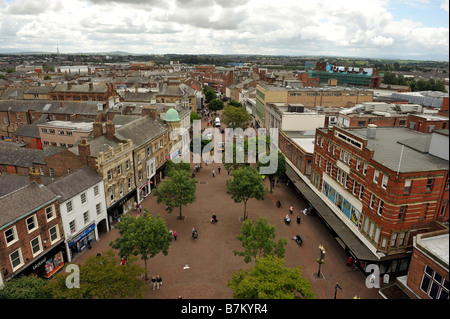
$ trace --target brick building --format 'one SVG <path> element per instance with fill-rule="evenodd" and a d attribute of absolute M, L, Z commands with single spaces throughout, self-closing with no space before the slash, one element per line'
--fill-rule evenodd
<path fill-rule="evenodd" d="M 59 210 L 58 197 L 47 188 L 41 184 L 40 175 L 35 170 L 30 172 L 30 184 L 0 197 L 0 205 L 1 209 L 0 216 L 0 286 L 10 279 L 19 275 L 27 275 L 33 273 L 48 279 L 64 266 L 64 247 L 63 230 Z"/>
<path fill-rule="evenodd" d="M 78 85 L 79 84 L 74 84 L 70 83 L 61 84 L 57 85 L 49 94 L 49 99 L 53 100 L 64 101 L 107 101 L 111 97 L 120 96 L 114 88 L 112 84 L 109 83 L 105 85 L 95 85 L 91 82 L 86 84 Z"/>
<path fill-rule="evenodd" d="M 378 263 L 381 267 L 381 272 L 399 274 L 407 271 L 412 245 L 412 239 L 415 235 L 441 228 L 435 221 L 448 222 L 448 145 L 446 156 L 435 148 L 440 142 L 436 133 L 431 136 L 405 128 L 381 128 L 371 125 L 366 129 L 345 129 L 337 127 L 317 129 L 311 178 L 311 183 L 322 195 L 324 201 L 370 251 L 379 258 Z M 360 266 L 364 268 L 363 262 L 356 256 L 361 262 Z"/>
<path fill-rule="evenodd" d="M 449 299 L 449 235 L 448 230 L 444 230 L 418 235 L 414 239 L 414 247 L 412 255 L 411 264 L 407 275 L 402 277 L 397 278 L 396 285 L 398 286 L 413 299 Z"/>

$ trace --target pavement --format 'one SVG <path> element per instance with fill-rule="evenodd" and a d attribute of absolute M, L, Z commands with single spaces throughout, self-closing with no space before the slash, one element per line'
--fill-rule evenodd
<path fill-rule="evenodd" d="M 233 250 L 242 250 L 241 242 L 235 238 L 240 233 L 241 221 L 244 207 L 243 203 L 235 203 L 226 192 L 226 180 L 232 178 L 222 166 L 221 173 L 217 173 L 220 164 L 214 163 L 207 166 L 203 163 L 200 172 L 195 175 L 198 181 L 196 202 L 182 207 L 183 220 L 178 219 L 179 212 L 176 208 L 169 215 L 163 204 L 156 203 L 156 197 L 151 194 L 142 202 L 143 208 L 147 208 L 152 216 L 160 215 L 166 222 L 168 229 L 176 230 L 178 234 L 177 240 L 171 243 L 167 257 L 161 253 L 148 261 L 149 275 L 161 275 L 164 285 L 158 290 L 152 290 L 150 283 L 145 293 L 145 299 L 176 299 L 180 296 L 184 299 L 232 299 L 234 293 L 226 284 L 238 270 L 251 268 L 255 262 L 246 264 L 241 257 L 234 256 Z M 256 222 L 259 216 L 267 218 L 268 222 L 276 226 L 277 240 L 282 237 L 288 239 L 285 261 L 285 267 L 302 267 L 303 274 L 311 283 L 316 299 L 333 299 L 337 282 L 343 289 L 337 291 L 337 299 L 351 299 L 356 296 L 362 299 L 383 299 L 376 288 L 369 289 L 365 285 L 365 275 L 358 269 L 346 266 L 348 255 L 316 215 L 305 215 L 300 212 L 307 205 L 295 190 L 282 182 L 262 202 L 251 198 L 247 204 L 249 219 Z M 73 262 L 83 264 L 88 257 L 110 249 L 109 243 L 119 236 L 117 229 L 112 229 L 93 244 L 91 249 L 80 254 Z M 325 262 L 321 267 L 321 277 L 317 278 L 318 266 L 316 260 L 320 255 L 319 245 L 324 245 L 326 252 Z M 283 220 L 290 205 L 295 206 L 291 224 L 286 226 Z M 291 237 L 298 233 L 302 235 L 303 245 L 299 246 Z M 192 226 L 199 231 L 199 239 L 193 240 L 191 236 Z M 218 223 L 210 224 L 211 214 L 217 214 Z M 296 224 L 296 217 L 300 213 L 302 223 Z M 276 200 L 281 200 L 282 207 L 277 209 Z M 127 213 L 132 216 L 139 215 L 136 210 Z M 211 176 L 214 168 L 217 176 Z M 139 259 L 139 263 L 144 266 L 143 261 Z M 265 182 L 268 187 L 269 183 L 267 178 Z"/>

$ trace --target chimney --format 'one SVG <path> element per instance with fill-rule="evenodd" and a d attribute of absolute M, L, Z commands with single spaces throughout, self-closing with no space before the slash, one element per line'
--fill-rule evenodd
<path fill-rule="evenodd" d="M 366 136 L 369 139 L 375 139 L 376 135 L 376 131 L 377 127 L 375 124 L 368 124 Z"/>
<path fill-rule="evenodd" d="M 114 137 L 115 131 L 115 124 L 113 122 L 109 121 L 105 124 L 106 128 L 106 134 L 105 134 L 108 139 L 110 139 L 114 140 L 116 138 Z"/>
<path fill-rule="evenodd" d="M 89 91 L 93 91 L 93 83 L 91 83 L 93 82 L 89 83 Z"/>
<path fill-rule="evenodd" d="M 30 168 L 29 177 L 29 179 L 30 183 L 35 182 L 38 184 L 42 184 L 42 179 L 40 174 L 36 168 Z"/>
<path fill-rule="evenodd" d="M 96 138 L 103 135 L 103 123 L 99 121 L 97 121 L 93 123 L 93 134 L 94 138 Z"/>
<path fill-rule="evenodd" d="M 90 156 L 90 146 L 86 139 L 81 139 L 79 143 L 78 144 L 78 149 L 79 155 L 81 158 L 81 160 L 82 164 L 87 165 L 88 165 L 88 156 Z"/>
<path fill-rule="evenodd" d="M 157 111 L 156 106 L 143 106 L 141 115 L 144 116 L 145 116 L 149 115 L 152 119 L 156 119 L 157 117 Z"/>
<path fill-rule="evenodd" d="M 67 86 L 67 90 L 71 90 L 72 86 L 72 84 L 70 81 Z"/>

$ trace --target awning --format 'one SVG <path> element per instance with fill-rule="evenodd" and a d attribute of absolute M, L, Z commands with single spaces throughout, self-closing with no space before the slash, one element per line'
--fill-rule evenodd
<path fill-rule="evenodd" d="M 313 207 L 331 229 L 336 233 L 339 238 L 355 256 L 359 260 L 378 262 L 380 259 L 367 247 L 364 244 L 348 227 L 343 221 L 338 218 L 331 208 L 329 208 L 325 202 L 301 179 L 289 165 L 286 165 L 286 174 L 294 184 L 298 190 Z"/>

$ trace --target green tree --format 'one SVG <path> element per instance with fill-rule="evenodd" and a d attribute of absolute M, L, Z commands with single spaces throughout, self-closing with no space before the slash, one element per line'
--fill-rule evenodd
<path fill-rule="evenodd" d="M 186 205 L 192 203 L 196 200 L 196 185 L 198 182 L 198 180 L 192 177 L 190 173 L 184 170 L 173 170 L 169 177 L 163 181 L 154 191 L 155 196 L 157 196 L 157 203 L 164 203 L 168 206 L 172 207 L 169 211 L 169 213 L 171 212 L 173 207 L 177 207 L 179 207 L 180 219 L 182 219 L 182 205 Z"/>
<path fill-rule="evenodd" d="M 46 80 L 51 80 L 51 76 L 47 75 L 45 75 L 43 79 Z"/>
<path fill-rule="evenodd" d="M 233 250 L 235 255 L 244 257 L 245 263 L 251 262 L 252 258 L 265 257 L 269 255 L 275 255 L 280 258 L 284 258 L 286 249 L 287 241 L 285 238 L 280 238 L 278 242 L 275 242 L 276 230 L 274 225 L 269 225 L 266 218 L 260 217 L 259 218 L 255 225 L 248 219 L 241 225 L 241 234 L 237 236 L 237 239 L 241 241 L 244 251 Z"/>
<path fill-rule="evenodd" d="M 252 119 L 251 115 L 247 112 L 244 108 L 235 106 L 228 104 L 223 110 L 221 117 L 222 123 L 229 127 L 234 129 L 239 128 L 245 129 L 249 127 L 250 122 Z"/>
<path fill-rule="evenodd" d="M 242 103 L 241 103 L 237 101 L 232 99 L 232 100 L 229 101 L 227 105 L 238 107 L 242 108 L 243 107 Z"/>
<path fill-rule="evenodd" d="M 205 98 L 207 102 L 211 101 L 217 98 L 217 94 L 216 94 L 214 89 L 212 87 L 208 86 L 204 86 L 203 91 L 205 95 Z"/>
<path fill-rule="evenodd" d="M 200 115 L 196 114 L 198 113 L 192 112 L 190 114 L 190 118 L 191 126 L 194 120 L 199 120 L 201 119 Z"/>
<path fill-rule="evenodd" d="M 22 276 L 14 278 L 6 282 L 4 286 L 0 290 L 0 299 L 46 299 L 51 297 L 51 295 L 48 291 L 44 291 L 47 281 L 34 275 L 27 276 Z"/>
<path fill-rule="evenodd" d="M 45 286 L 46 293 L 51 293 L 53 299 L 104 299 L 127 298 L 142 298 L 145 290 L 145 284 L 140 278 L 143 272 L 143 268 L 135 263 L 136 258 L 130 257 L 125 265 L 120 265 L 119 258 L 111 248 L 99 256 L 90 256 L 84 265 L 79 265 L 80 284 L 80 288 L 68 288 L 66 284 L 66 278 L 72 274 L 63 272 L 59 274 Z"/>
<path fill-rule="evenodd" d="M 213 111 L 222 110 L 224 108 L 224 104 L 223 101 L 217 98 L 212 100 L 211 100 L 208 105 L 209 110 Z"/>
<path fill-rule="evenodd" d="M 115 226 L 119 231 L 119 237 L 109 244 L 115 249 L 118 249 L 120 256 L 127 257 L 131 255 L 135 256 L 140 255 L 145 264 L 145 279 L 148 280 L 147 269 L 147 262 L 149 258 L 152 258 L 161 252 L 165 255 L 168 255 L 168 250 L 172 240 L 172 237 L 169 233 L 165 221 L 158 216 L 154 218 L 150 215 L 145 213 L 143 216 L 135 217 L 128 216 L 124 217 L 122 221 Z"/>
<path fill-rule="evenodd" d="M 169 177 L 171 175 L 174 170 L 184 170 L 188 172 L 192 171 L 191 170 L 190 164 L 182 161 L 178 163 L 176 163 L 171 160 L 167 160 L 165 165 L 166 173 Z"/>
<path fill-rule="evenodd" d="M 231 195 L 232 199 L 237 203 L 242 202 L 244 203 L 244 215 L 243 219 L 245 220 L 248 218 L 247 207 L 247 203 L 250 198 L 254 198 L 258 200 L 263 200 L 267 194 L 268 190 L 263 181 L 260 174 L 254 167 L 250 166 L 242 167 L 233 172 L 233 179 L 227 180 L 227 193 Z"/>
<path fill-rule="evenodd" d="M 289 268 L 284 266 L 284 259 L 269 255 L 269 256 L 256 259 L 255 266 L 248 270 L 241 270 L 233 274 L 232 279 L 228 283 L 228 287 L 234 290 L 233 298 L 238 299 L 310 299 L 314 298 L 310 282 L 303 276 L 301 267 Z"/>

